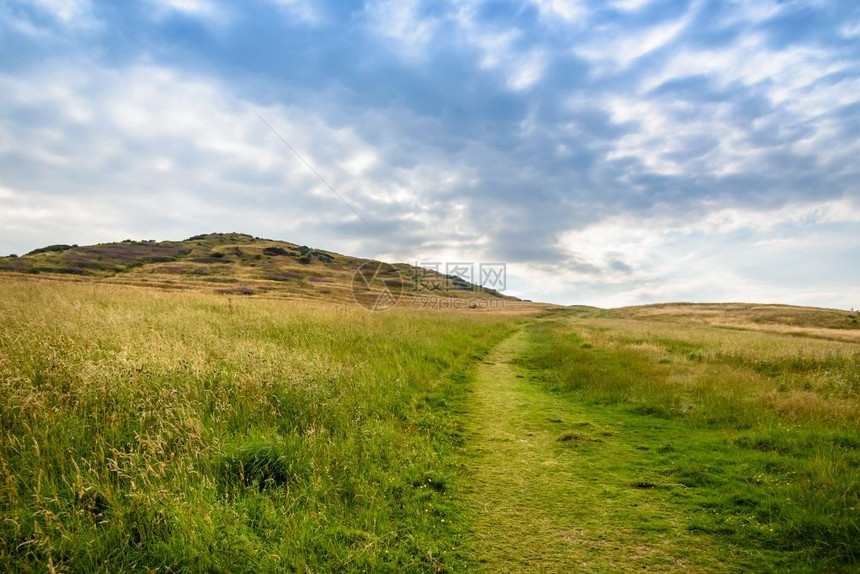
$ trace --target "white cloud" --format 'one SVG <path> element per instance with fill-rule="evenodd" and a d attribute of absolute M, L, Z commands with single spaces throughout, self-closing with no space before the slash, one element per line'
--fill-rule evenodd
<path fill-rule="evenodd" d="M 154 9 L 151 15 L 157 20 L 167 18 L 177 14 L 196 19 L 216 27 L 222 27 L 228 24 L 228 16 L 227 11 L 222 4 L 216 3 L 211 0 L 148 0 Z"/>
<path fill-rule="evenodd" d="M 477 49 L 481 55 L 480 66 L 485 69 L 500 71 L 505 77 L 508 88 L 515 91 L 521 91 L 530 88 L 542 79 L 548 56 L 540 46 L 524 48 L 518 45 L 522 38 L 522 32 L 516 28 L 498 29 L 484 23 L 476 17 L 476 6 L 463 4 L 456 15 L 456 22 L 467 45 Z"/>
<path fill-rule="evenodd" d="M 640 58 L 671 43 L 689 26 L 699 9 L 699 3 L 694 3 L 682 16 L 673 21 L 660 23 L 641 30 L 632 31 L 629 27 L 615 26 L 600 28 L 588 43 L 579 43 L 574 49 L 574 53 L 592 63 L 594 71 L 600 75 L 626 68 Z"/>
<path fill-rule="evenodd" d="M 845 244 L 843 232 L 832 224 L 852 225 L 860 231 L 860 203 L 845 198 L 809 205 L 794 204 L 772 211 L 726 209 L 709 212 L 705 206 L 699 219 L 685 221 L 679 217 L 655 217 L 640 219 L 630 216 L 618 216 L 561 236 L 560 245 L 577 263 L 595 266 L 600 272 L 581 271 L 562 265 L 552 270 L 530 269 L 532 296 L 547 300 L 611 307 L 672 301 L 726 301 L 774 302 L 847 308 L 860 298 L 860 270 L 834 274 L 847 249 L 856 251 L 856 247 Z M 623 272 L 611 269 L 610 263 L 619 259 L 632 268 Z"/>
<path fill-rule="evenodd" d="M 76 243 L 85 238 L 93 243 L 104 241 L 114 241 L 123 236 L 125 230 L 122 224 L 122 215 L 113 205 L 106 203 L 95 204 L 85 199 L 77 197 L 68 198 L 51 194 L 43 194 L 29 189 L 19 190 L 0 188 L 0 226 L 9 237 L 23 238 L 24 240 L 11 248 L 17 249 L 19 254 L 48 243 Z"/>
<path fill-rule="evenodd" d="M 614 123 L 633 127 L 608 146 L 606 160 L 635 159 L 649 174 L 680 175 L 686 173 L 699 173 L 718 176 L 756 171 L 762 151 L 749 140 L 749 126 L 740 126 L 734 118 L 735 110 L 731 103 L 718 102 L 707 104 L 672 99 L 624 96 L 607 96 L 600 105 Z M 595 103 L 573 100 L 569 103 L 572 109 L 587 109 Z"/>
<path fill-rule="evenodd" d="M 846 69 L 851 63 L 840 60 L 827 50 L 806 46 L 787 47 L 781 50 L 771 50 L 762 35 L 747 35 L 731 46 L 700 50 L 682 49 L 667 59 L 661 73 L 650 78 L 642 87 L 646 90 L 658 86 L 669 80 L 697 75 L 708 76 L 723 86 L 738 82 L 750 86 L 762 84 L 774 104 L 791 103 L 797 97 L 803 97 L 803 89 L 814 84 L 826 76 Z"/>
<path fill-rule="evenodd" d="M 26 197 L 15 204 L 15 217 L 30 224 L 37 220 L 52 221 L 56 216 L 34 205 L 60 205 L 69 227 L 85 230 L 77 242 L 105 239 L 99 229 L 119 229 L 133 218 L 139 234 L 146 235 L 147 224 L 162 228 L 181 219 L 186 229 L 198 228 L 208 210 L 188 211 L 180 206 L 206 198 L 214 220 L 236 219 L 235 204 L 247 203 L 242 216 L 248 229 L 252 228 L 248 213 L 268 203 L 283 214 L 288 228 L 296 218 L 289 205 L 320 204 L 307 194 L 320 183 L 253 114 L 254 108 L 208 78 L 192 77 L 167 68 L 143 64 L 111 72 L 76 60 L 27 78 L 0 77 L 4 109 L 16 110 L 17 121 L 6 119 L 0 126 L 3 141 L 14 141 L 16 145 L 0 148 L 0 160 L 5 166 L 3 184 Z M 358 156 L 368 146 L 345 130 L 327 126 L 323 120 L 308 111 L 279 107 L 259 108 L 259 112 L 313 162 L 322 142 L 333 142 L 344 157 Z M 82 216 L 86 209 L 71 209 L 76 205 L 114 206 L 100 216 L 98 224 Z M 33 243 L 43 243 L 46 223 L 25 234 Z M 2 198 L 5 214 L 13 213 L 8 198 Z M 64 111 L 54 121 L 49 114 L 58 110 Z M 141 206 L 132 206 L 136 198 L 146 198 Z M 319 213 L 313 220 L 326 219 L 329 214 Z M 293 202 L 285 202 L 285 196 L 295 197 Z"/>
<path fill-rule="evenodd" d="M 32 0 L 32 3 L 58 20 L 67 25 L 84 25 L 91 24 L 92 6 L 88 0 Z"/>
<path fill-rule="evenodd" d="M 199 16 L 208 17 L 213 15 L 216 11 L 215 7 L 209 0 L 151 0 L 160 7 L 194 16 Z"/>
<path fill-rule="evenodd" d="M 544 71 L 546 58 L 542 50 L 537 49 L 527 52 L 511 66 L 508 78 L 508 83 L 511 88 L 518 91 L 523 90 L 528 88 L 540 80 Z"/>
<path fill-rule="evenodd" d="M 779 145 L 787 152 L 810 158 L 833 174 L 855 169 L 851 158 L 860 155 L 860 140 L 845 137 L 845 127 L 834 111 L 858 103 L 860 80 L 851 77 L 824 82 L 825 76 L 845 69 L 847 65 L 821 49 L 789 48 L 780 52 L 770 52 L 759 37 L 749 37 L 732 47 L 698 52 L 684 50 L 669 58 L 661 74 L 646 81 L 639 93 L 611 95 L 603 98 L 600 105 L 614 123 L 631 127 L 612 143 L 606 159 L 634 158 L 649 172 L 667 175 L 702 173 L 719 176 L 760 172 L 763 154 L 775 151 Z M 741 82 L 769 99 L 773 105 L 750 122 L 738 102 L 722 98 L 715 100 L 678 99 L 666 94 L 653 95 L 648 92 L 667 81 L 702 75 L 709 77 L 715 89 L 731 89 Z M 567 102 L 573 112 L 594 108 L 595 102 L 578 97 Z M 757 139 L 757 132 L 771 133 L 770 139 L 763 143 Z"/>
<path fill-rule="evenodd" d="M 778 0 L 729 0 L 725 5 L 725 9 L 721 11 L 719 19 L 716 24 L 721 27 L 727 27 L 737 25 L 749 25 L 769 20 L 781 12 L 785 8 L 785 3 Z"/>
<path fill-rule="evenodd" d="M 608 218 L 579 230 L 566 231 L 559 238 L 559 248 L 580 263 L 595 268 L 598 272 L 570 270 L 564 272 L 564 282 L 570 285 L 616 286 L 618 293 L 608 298 L 590 300 L 597 304 L 614 306 L 649 302 L 689 299 L 691 293 L 724 292 L 729 299 L 756 300 L 774 300 L 772 284 L 769 298 L 759 297 L 763 281 L 744 276 L 736 269 L 745 257 L 771 259 L 793 252 L 800 253 L 816 248 L 832 252 L 834 246 L 811 237 L 808 230 L 825 229 L 831 224 L 860 225 L 860 202 L 847 197 L 813 204 L 789 204 L 774 210 L 757 210 L 703 206 L 699 217 L 691 220 L 689 215 L 638 217 L 626 214 Z M 746 239 L 740 253 L 735 251 L 737 243 L 728 236 L 741 231 L 753 239 Z M 797 237 L 797 228 L 806 230 L 803 237 Z M 812 275 L 808 279 L 813 282 L 821 279 Z M 802 301 L 815 302 L 808 298 Z"/>
<path fill-rule="evenodd" d="M 615 98 L 608 106 L 617 122 L 626 119 L 641 122 L 641 131 L 624 137 L 617 147 L 616 156 L 641 156 L 645 164 L 662 173 L 677 173 L 682 166 L 659 165 L 666 151 L 683 149 L 686 134 L 712 135 L 719 140 L 719 152 L 712 155 L 707 163 L 710 172 L 717 175 L 755 171 L 756 162 L 762 150 L 750 137 L 757 128 L 775 122 L 783 129 L 796 129 L 803 125 L 812 129 L 785 140 L 786 148 L 796 154 L 814 157 L 819 164 L 834 173 L 853 163 L 850 158 L 860 155 L 860 139 L 846 140 L 842 120 L 830 114 L 842 107 L 857 104 L 860 91 L 860 80 L 851 77 L 827 80 L 848 69 L 851 63 L 822 48 L 806 47 L 789 47 L 778 51 L 770 49 L 762 36 L 750 35 L 727 47 L 695 51 L 686 48 L 669 57 L 659 73 L 652 76 L 642 85 L 638 97 Z M 760 116 L 753 124 L 745 124 L 736 119 L 732 104 L 695 103 L 696 109 L 687 114 L 674 113 L 681 103 L 661 98 L 648 98 L 647 92 L 669 81 L 692 77 L 708 77 L 715 88 L 732 89 L 744 84 L 753 93 L 766 97 L 771 105 L 766 116 Z M 636 110 L 636 115 L 625 118 L 622 111 L 624 107 Z"/>
<path fill-rule="evenodd" d="M 401 53 L 408 57 L 422 57 L 434 36 L 439 24 L 439 19 L 421 16 L 422 0 L 374 0 L 366 5 L 367 15 L 375 32 L 382 37 L 390 39 L 396 42 Z"/>
<path fill-rule="evenodd" d="M 584 24 L 588 16 L 588 12 L 587 8 L 581 0 L 532 0 L 535 5 L 538 9 L 542 17 L 549 19 L 560 19 L 565 22 L 572 23 Z"/>
<path fill-rule="evenodd" d="M 498 28 L 488 24 L 476 15 L 481 3 L 469 1 L 457 3 L 453 12 L 442 15 L 432 16 L 427 14 L 423 0 L 375 0 L 366 6 L 366 13 L 372 29 L 381 37 L 394 42 L 397 54 L 408 59 L 419 60 L 427 58 L 436 41 L 443 37 L 446 44 L 457 38 L 470 49 L 478 51 L 480 68 L 500 72 L 505 79 L 506 86 L 513 91 L 526 90 L 540 81 L 545 70 L 547 59 L 546 51 L 540 46 L 524 47 L 520 45 L 524 34 L 516 27 Z"/>
<path fill-rule="evenodd" d="M 66 39 L 71 34 L 89 34 L 100 31 L 103 25 L 96 17 L 94 8 L 90 0 L 8 0 L 0 5 L 0 27 L 9 29 L 43 42 Z M 34 16 L 47 16 L 48 18 L 38 17 Z"/>
<path fill-rule="evenodd" d="M 812 9 L 817 10 L 827 6 L 830 0 L 724 0 L 723 7 L 714 23 L 718 27 L 725 28 L 736 26 L 748 26 L 762 23 L 792 10 Z"/>
<path fill-rule="evenodd" d="M 860 36 L 860 21 L 856 21 L 851 23 L 846 24 L 839 30 L 842 36 L 848 38 L 855 38 Z"/>
<path fill-rule="evenodd" d="M 171 231 L 246 230 L 255 234 L 296 239 L 308 244 L 353 254 L 409 261 L 414 243 L 455 245 L 451 230 L 473 231 L 465 209 L 455 209 L 447 203 L 450 196 L 475 182 L 475 172 L 465 158 L 452 157 L 408 138 L 426 128 L 405 110 L 367 111 L 347 125 L 331 122 L 326 103 L 316 96 L 313 107 L 276 105 L 258 106 L 237 97 L 223 84 L 211 78 L 182 73 L 169 67 L 141 64 L 111 71 L 83 61 L 63 61 L 27 77 L 0 76 L 0 105 L 11 113 L 0 121 L 0 183 L 7 191 L 0 193 L 0 207 L 17 243 L 9 246 L 19 252 L 50 242 L 91 243 L 119 237 L 177 237 Z M 368 231 L 355 231 L 363 226 L 258 117 L 256 111 L 367 219 L 407 226 L 387 239 L 399 249 L 392 254 Z M 422 160 L 399 167 L 380 164 L 399 153 L 406 142 Z M 362 124 L 390 134 L 374 146 L 361 135 Z"/>
<path fill-rule="evenodd" d="M 615 9 L 627 12 L 635 12 L 653 3 L 655 0 L 615 0 L 610 3 Z"/>
<path fill-rule="evenodd" d="M 343 169 L 352 176 L 360 176 L 368 170 L 379 163 L 379 157 L 375 152 L 367 150 L 362 150 L 352 156 L 341 162 Z"/>
<path fill-rule="evenodd" d="M 627 216 L 605 220 L 582 229 L 565 232 L 560 236 L 558 246 L 560 250 L 575 258 L 579 263 L 593 267 L 601 272 L 573 272 L 576 280 L 603 284 L 610 283 L 627 282 L 632 278 L 645 279 L 649 277 L 648 265 L 656 249 L 662 245 L 664 238 L 652 228 L 640 225 L 631 225 Z M 620 261 L 632 269 L 635 275 L 631 278 L 621 271 L 613 272 L 612 263 Z"/>

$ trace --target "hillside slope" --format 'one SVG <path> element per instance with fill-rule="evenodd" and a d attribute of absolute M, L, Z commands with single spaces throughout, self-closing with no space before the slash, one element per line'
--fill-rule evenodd
<path fill-rule="evenodd" d="M 194 236 L 182 241 L 126 241 L 89 246 L 51 245 L 21 256 L 0 257 L 0 271 L 15 274 L 32 274 L 57 279 L 98 280 L 102 282 L 170 288 L 203 289 L 227 294 L 258 295 L 351 301 L 353 280 L 357 269 L 372 261 L 282 241 L 264 239 L 241 233 L 212 233 Z M 518 300 L 492 289 L 484 288 L 456 277 L 402 263 L 384 266 L 374 281 L 406 295 L 429 294 L 444 298 Z"/>

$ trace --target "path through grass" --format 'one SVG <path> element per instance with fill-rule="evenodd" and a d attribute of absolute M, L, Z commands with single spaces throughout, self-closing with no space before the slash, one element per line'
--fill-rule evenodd
<path fill-rule="evenodd" d="M 634 568 L 653 567 L 719 570 L 716 552 L 705 538 L 679 529 L 682 518 L 663 496 L 635 480 L 645 456 L 633 446 L 643 429 L 624 427 L 605 414 L 587 413 L 565 397 L 550 393 L 529 382 L 512 361 L 527 348 L 526 333 L 520 332 L 497 347 L 476 372 L 475 392 L 468 441 L 473 458 L 469 468 L 472 484 L 469 506 L 475 510 L 475 533 L 473 554 L 486 571 L 568 571 L 579 569 L 628 571 Z"/>
<path fill-rule="evenodd" d="M 466 506 L 472 509 L 473 536 L 467 553 L 487 572 L 637 571 L 815 571 L 819 568 L 840 571 L 845 549 L 832 548 L 833 562 L 824 556 L 773 543 L 786 518 L 777 513 L 771 522 L 762 518 L 770 506 L 766 493 L 774 489 L 781 467 L 770 461 L 772 472 L 755 470 L 765 460 L 739 459 L 739 451 L 720 428 L 697 427 L 682 418 L 660 417 L 611 404 L 585 400 L 546 383 L 547 372 L 534 363 L 534 354 L 545 351 L 548 320 L 526 328 L 496 347 L 476 371 L 473 398 L 467 426 Z M 608 365 L 606 357 L 598 357 L 597 370 Z"/>
<path fill-rule="evenodd" d="M 258 300 L 233 300 L 205 293 L 169 293 L 112 286 L 7 280 L 0 307 L 0 571 L 131 571 L 472 572 L 479 566 L 490 572 L 649 571 L 855 571 L 860 553 L 860 349 L 849 341 L 802 337 L 610 316 L 600 310 L 572 309 L 529 322 L 510 339 L 517 318 L 487 313 L 367 313 L 358 308 Z"/>

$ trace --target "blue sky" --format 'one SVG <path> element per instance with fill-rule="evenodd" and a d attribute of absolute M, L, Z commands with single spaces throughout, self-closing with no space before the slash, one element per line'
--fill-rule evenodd
<path fill-rule="evenodd" d="M 392 262 L 506 262 L 509 292 L 535 300 L 615 306 L 664 301 L 754 301 L 860 308 L 860 4 L 852 0 L 738 0 L 734 1 L 588 0 L 335 2 L 294 0 L 150 0 L 137 3 L 76 0 L 4 1 L 0 12 L 0 253 L 21 253 L 51 243 L 91 243 L 129 238 L 177 239 L 209 231 L 239 231 Z M 303 155 L 385 241 L 381 240 L 278 139 L 266 123 Z"/>

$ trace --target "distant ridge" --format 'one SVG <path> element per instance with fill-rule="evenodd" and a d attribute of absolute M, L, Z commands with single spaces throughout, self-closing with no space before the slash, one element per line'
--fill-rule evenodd
<path fill-rule="evenodd" d="M 242 233 L 208 233 L 178 241 L 130 240 L 86 246 L 72 245 L 51 245 L 34 250 L 24 255 L 0 257 L 0 272 L 43 276 L 58 279 L 140 285 L 172 289 L 207 289 L 226 294 L 279 296 L 319 299 L 348 300 L 352 298 L 351 286 L 356 269 L 373 260 L 344 255 L 284 241 L 261 238 Z M 412 295 L 419 294 L 461 299 L 491 299 L 515 301 L 520 299 L 460 279 L 404 263 L 386 265 L 387 274 L 378 280 Z"/>

